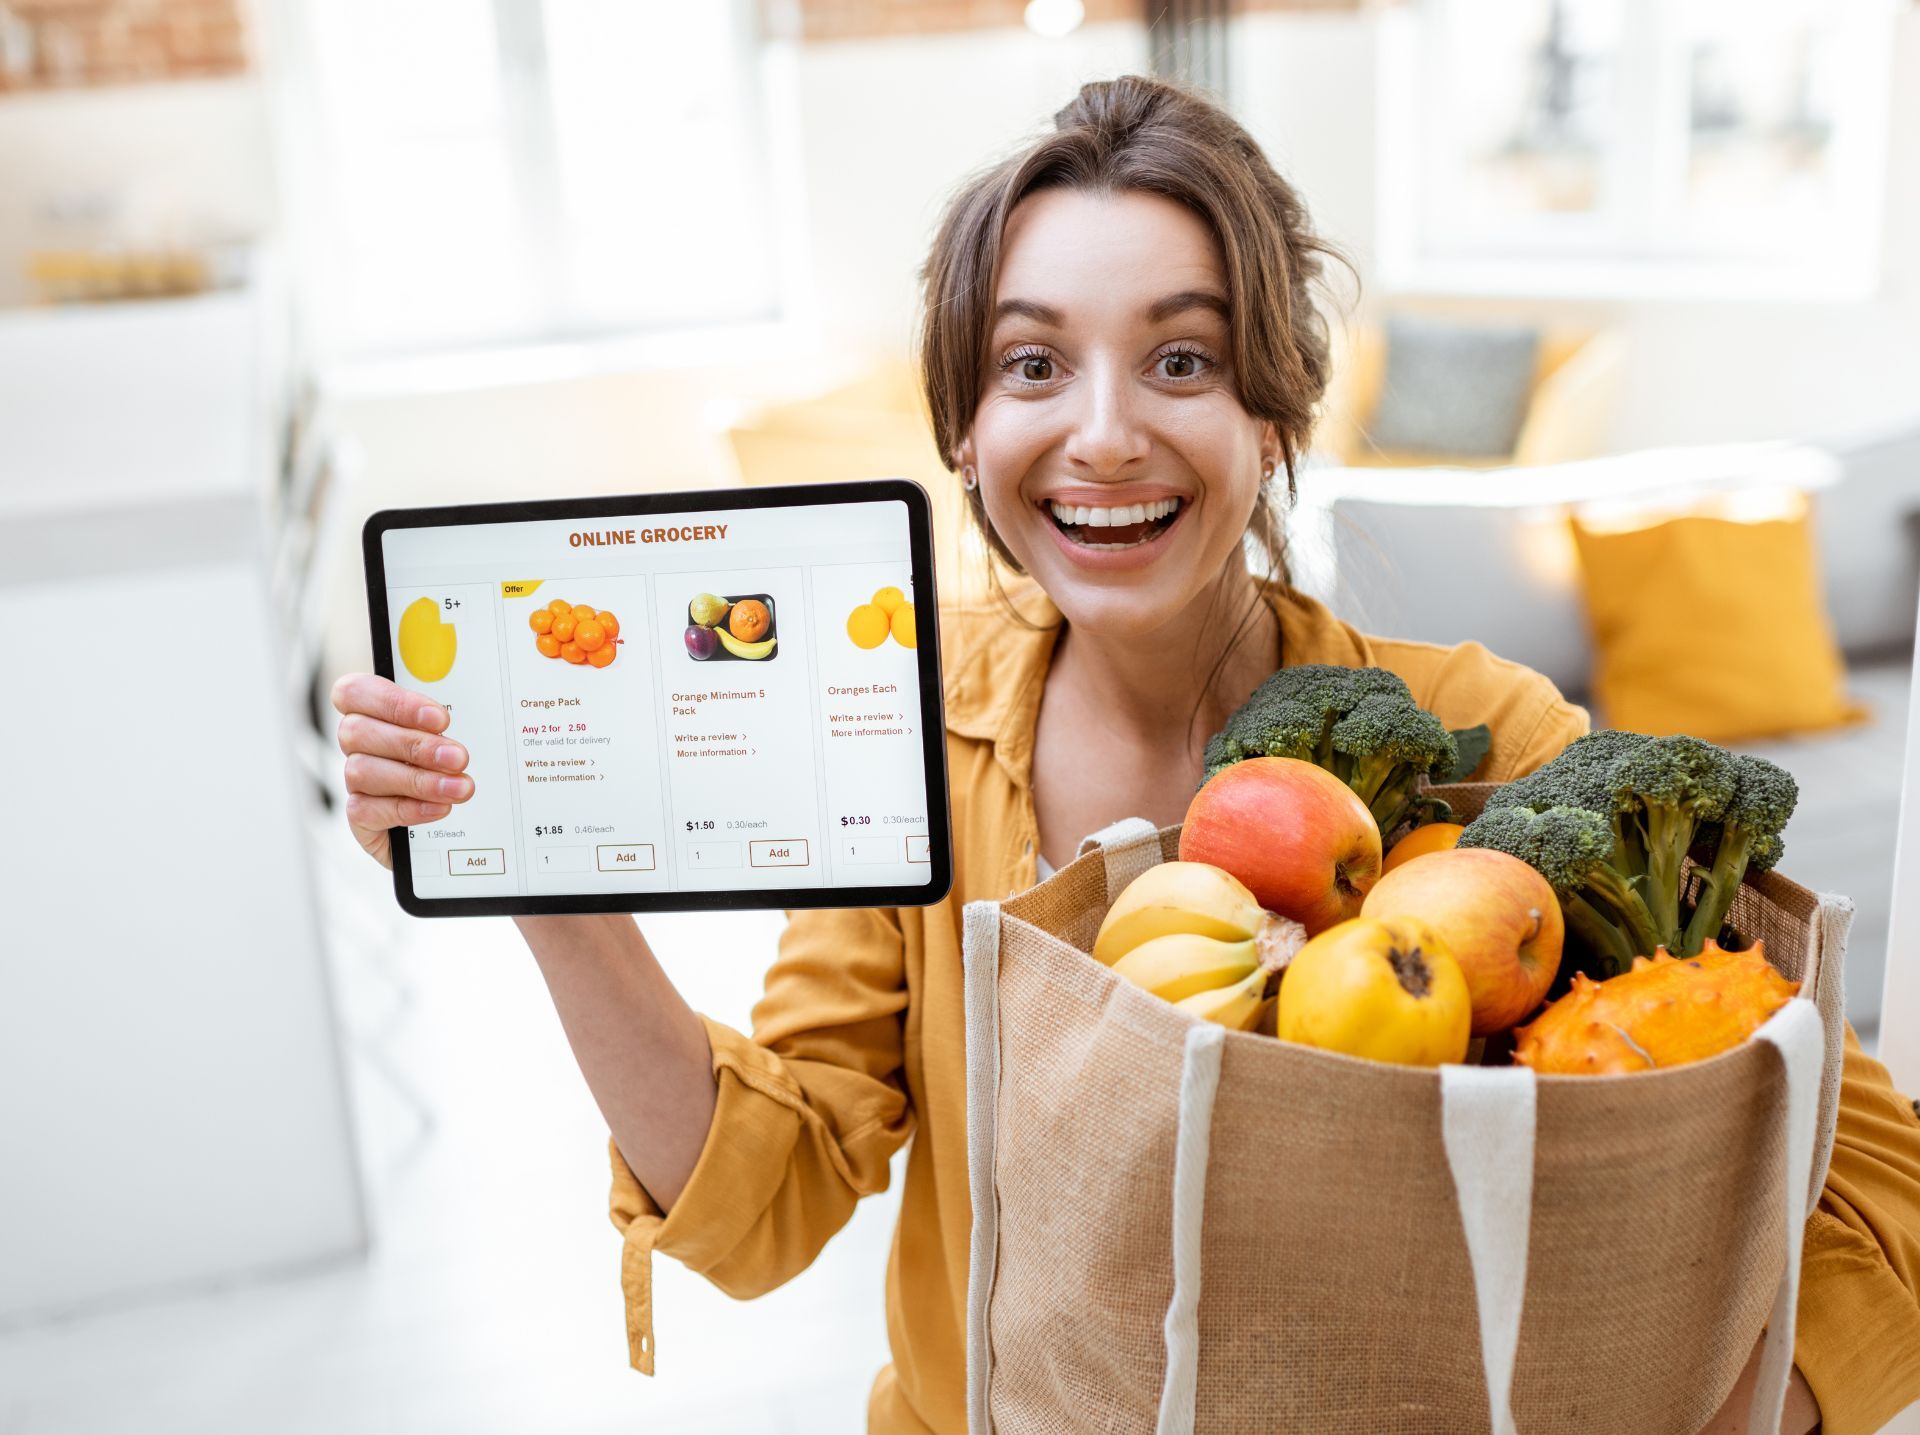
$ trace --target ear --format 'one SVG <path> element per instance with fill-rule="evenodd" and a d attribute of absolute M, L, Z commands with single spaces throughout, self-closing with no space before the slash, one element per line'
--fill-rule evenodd
<path fill-rule="evenodd" d="M 961 440 L 954 453 L 952 467 L 956 473 L 968 466 L 976 466 L 974 445 L 970 434 Z"/>
<path fill-rule="evenodd" d="M 1277 474 L 1281 468 L 1283 460 L 1283 449 L 1277 427 L 1271 420 L 1260 423 L 1260 449 L 1263 465 L 1270 463 Z"/>

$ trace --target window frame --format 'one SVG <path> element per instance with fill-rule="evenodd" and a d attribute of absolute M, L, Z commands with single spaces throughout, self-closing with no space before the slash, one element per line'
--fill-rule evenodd
<path fill-rule="evenodd" d="M 782 74 L 777 47 L 761 31 L 756 0 L 701 0 L 726 6 L 735 40 L 731 63 L 743 103 L 750 107 L 743 128 L 749 137 L 742 183 L 756 195 L 766 222 L 761 231 L 766 305 L 696 324 L 598 317 L 577 287 L 562 200 L 560 156 L 542 0 L 485 0 L 494 29 L 503 152 L 514 195 L 515 242 L 531 297 L 523 323 L 504 311 L 497 329 L 470 337 L 386 335 L 359 330 L 350 320 L 353 279 L 335 212 L 338 170 L 327 122 L 312 8 L 329 0 L 264 0 L 263 26 L 282 91 L 276 102 L 288 249 L 297 274 L 305 276 L 294 292 L 306 347 L 323 366 L 393 373 L 417 362 L 519 352 L 655 349 L 675 336 L 765 330 L 788 323 L 805 298 L 794 291 L 800 277 L 783 252 L 799 220 L 779 168 L 792 160 L 776 119 L 792 85 Z"/>
<path fill-rule="evenodd" d="M 1888 166 L 1894 8 L 1888 0 L 1829 0 L 1846 15 L 1840 43 L 1865 62 L 1835 125 L 1835 204 L 1832 216 L 1800 237 L 1792 250 L 1738 245 L 1689 233 L 1680 177 L 1687 163 L 1685 26 L 1661 0 L 1622 0 L 1620 63 L 1616 99 L 1626 130 L 1601 153 L 1601 205 L 1590 215 L 1520 222 L 1479 234 L 1447 233 L 1426 211 L 1425 185 L 1444 126 L 1422 122 L 1426 90 L 1421 56 L 1435 53 L 1433 28 L 1462 0 L 1416 0 L 1379 18 L 1377 75 L 1377 240 L 1381 280 L 1389 291 L 1518 298 L 1866 300 L 1876 296 L 1883 282 L 1882 235 Z"/>

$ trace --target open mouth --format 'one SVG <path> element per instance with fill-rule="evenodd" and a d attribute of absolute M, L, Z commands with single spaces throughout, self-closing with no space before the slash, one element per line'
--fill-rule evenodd
<path fill-rule="evenodd" d="M 1184 500 L 1168 498 L 1145 503 L 1097 507 L 1050 502 L 1046 506 L 1057 528 L 1073 543 L 1097 551 L 1118 551 L 1136 547 L 1153 540 L 1172 526 L 1184 506 Z"/>

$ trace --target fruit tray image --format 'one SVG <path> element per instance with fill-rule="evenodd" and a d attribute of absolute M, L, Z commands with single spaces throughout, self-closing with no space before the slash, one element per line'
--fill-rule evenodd
<path fill-rule="evenodd" d="M 778 655 L 777 608 L 772 596 L 765 593 L 730 595 L 698 593 L 689 600 L 683 641 L 689 658 L 697 662 L 718 660 L 763 661 Z"/>

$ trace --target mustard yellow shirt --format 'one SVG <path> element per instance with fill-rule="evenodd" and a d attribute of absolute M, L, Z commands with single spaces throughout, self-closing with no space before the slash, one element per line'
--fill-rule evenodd
<path fill-rule="evenodd" d="M 885 1280 L 892 1363 L 878 1374 L 869 1403 L 872 1435 L 965 1435 L 964 1325 L 971 1217 L 966 1150 L 961 915 L 967 901 L 1006 897 L 1036 881 L 1037 830 L 1030 779 L 1035 724 L 1055 633 L 1017 625 L 992 601 L 941 613 L 956 882 L 949 897 L 931 908 L 799 911 L 790 917 L 747 1036 L 705 1017 L 719 1094 L 710 1133 L 683 1194 L 664 1218 L 612 1144 L 612 1221 L 624 1234 L 622 1277 L 632 1364 L 650 1374 L 654 1363 L 649 1253 L 666 1252 L 739 1299 L 770 1291 L 803 1270 L 845 1222 L 859 1197 L 886 1189 L 890 1157 L 911 1138 L 899 1222 Z M 1825 1192 L 1806 1230 L 1796 1361 L 1820 1402 L 1826 1435 L 1866 1435 L 1920 1395 L 1920 1117 L 1848 1031 L 1838 1130 Z M 1505 782 L 1537 767 L 1590 727 L 1586 711 L 1564 700 L 1548 678 L 1469 643 L 1448 647 L 1362 635 L 1310 598 L 1279 586 L 1266 593 L 1280 620 L 1283 662 L 1385 667 L 1406 679 L 1418 701 L 1454 729 L 1487 722 L 1493 746 L 1473 778 Z M 1049 626 L 1059 615 L 1031 583 L 1011 589 L 1023 613 Z"/>

